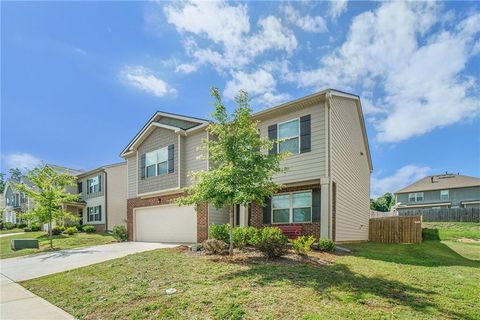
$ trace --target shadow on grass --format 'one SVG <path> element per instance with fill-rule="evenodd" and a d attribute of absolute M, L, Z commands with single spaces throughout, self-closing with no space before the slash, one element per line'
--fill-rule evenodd
<path fill-rule="evenodd" d="M 232 280 L 239 276 L 248 279 L 256 278 L 259 286 L 275 285 L 278 281 L 282 283 L 286 281 L 295 286 L 311 288 L 329 298 L 342 302 L 350 302 L 367 305 L 372 301 L 371 295 L 387 300 L 390 304 L 408 307 L 416 311 L 431 314 L 433 308 L 443 314 L 447 314 L 452 317 L 462 319 L 473 319 L 472 317 L 459 311 L 445 310 L 440 306 L 434 303 L 430 297 L 438 293 L 422 289 L 395 280 L 391 280 L 376 276 L 370 277 L 353 272 L 347 265 L 338 263 L 316 267 L 301 264 L 290 265 L 273 262 L 260 264 L 253 262 L 248 269 L 221 276 L 218 280 Z"/>
<path fill-rule="evenodd" d="M 363 258 L 407 265 L 434 267 L 445 266 L 463 266 L 467 267 L 480 268 L 480 261 L 471 260 L 466 258 L 439 241 L 425 241 L 420 244 L 388 244 L 372 243 L 350 244 L 345 246 L 351 249 L 354 255 Z"/>

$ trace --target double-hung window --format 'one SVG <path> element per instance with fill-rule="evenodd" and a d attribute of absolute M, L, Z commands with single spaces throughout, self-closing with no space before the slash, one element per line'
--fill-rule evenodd
<path fill-rule="evenodd" d="M 440 193 L 440 200 L 446 201 L 449 200 L 449 190 L 441 190 Z"/>
<path fill-rule="evenodd" d="M 293 154 L 297 154 L 300 153 L 300 140 L 299 142 L 300 130 L 299 119 L 295 119 L 290 121 L 289 121 L 278 124 L 278 139 L 280 140 L 278 144 L 278 152 L 281 153 L 285 152 L 289 152 Z"/>
<path fill-rule="evenodd" d="M 417 192 L 415 193 L 409 193 L 408 201 L 411 202 L 416 202 L 423 201 L 424 199 L 424 193 L 422 192 Z"/>
<path fill-rule="evenodd" d="M 89 222 L 93 222 L 102 221 L 102 219 L 101 206 L 96 206 L 94 207 L 88 207 L 87 210 L 87 221 Z"/>
<path fill-rule="evenodd" d="M 97 176 L 87 179 L 87 192 L 88 194 L 93 193 L 100 192 L 100 175 L 97 175 Z"/>
<path fill-rule="evenodd" d="M 146 177 L 151 177 L 153 176 L 167 174 L 168 172 L 168 147 L 164 147 L 164 148 L 147 153 L 146 153 L 145 157 Z"/>
<path fill-rule="evenodd" d="M 272 224 L 291 223 L 297 223 L 312 222 L 312 191 L 305 191 L 303 192 L 299 192 L 275 195 L 272 198 Z"/>

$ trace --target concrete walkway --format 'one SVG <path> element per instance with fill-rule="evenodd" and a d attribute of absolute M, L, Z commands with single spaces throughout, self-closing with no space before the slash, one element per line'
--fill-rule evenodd
<path fill-rule="evenodd" d="M 26 232 L 19 232 L 17 233 L 2 234 L 1 233 L 0 238 L 5 237 L 12 236 L 21 235 L 25 233 Z"/>
<path fill-rule="evenodd" d="M 125 242 L 119 243 L 59 251 L 14 258 L 0 260 L 1 273 L 0 276 L 0 319 L 17 320 L 30 319 L 41 320 L 74 319 L 73 317 L 61 309 L 53 305 L 14 282 L 22 281 L 69 270 L 74 269 L 140 252 L 163 248 L 173 248 L 178 244 L 147 243 L 137 242 Z"/>

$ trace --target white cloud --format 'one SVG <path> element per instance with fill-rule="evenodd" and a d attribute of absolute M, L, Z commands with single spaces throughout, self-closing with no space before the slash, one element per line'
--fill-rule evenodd
<path fill-rule="evenodd" d="M 376 115 L 374 123 L 378 132 L 377 139 L 382 142 L 396 142 L 427 133 L 432 130 L 455 123 L 480 114 L 480 99 L 472 93 L 475 83 L 472 77 L 467 77 L 462 74 L 468 61 L 471 57 L 473 47 L 480 31 L 480 14 L 474 13 L 456 25 L 454 29 L 447 31 L 443 29 L 439 20 L 441 9 L 437 3 L 421 2 L 389 2 L 382 4 L 377 10 L 364 12 L 353 19 L 346 41 L 331 54 L 323 57 L 319 68 L 300 72 L 289 79 L 304 87 L 338 87 L 347 90 L 380 92 L 380 96 L 366 99 L 367 111 Z"/>
<path fill-rule="evenodd" d="M 402 167 L 396 171 L 393 175 L 382 177 L 383 178 L 372 177 L 371 182 L 371 194 L 373 198 L 375 198 L 387 192 L 391 192 L 392 193 L 399 190 L 420 179 L 423 178 L 431 173 L 431 168 L 427 166 L 420 166 L 411 164 Z"/>
<path fill-rule="evenodd" d="M 319 33 L 323 32 L 327 32 L 328 30 L 326 22 L 324 18 L 320 16 L 313 16 L 306 14 L 302 14 L 291 5 L 286 5 L 284 9 L 285 14 L 289 22 L 295 25 L 305 31 Z"/>
<path fill-rule="evenodd" d="M 7 170 L 13 168 L 18 168 L 22 170 L 26 169 L 30 170 L 36 167 L 42 163 L 42 161 L 36 157 L 30 154 L 26 153 L 13 153 L 3 156 L 5 163 L 5 167 Z"/>
<path fill-rule="evenodd" d="M 177 91 L 164 81 L 156 77 L 150 69 L 140 66 L 125 66 L 120 72 L 120 78 L 127 83 L 132 86 L 154 95 L 160 97 L 162 97 L 168 94 L 175 95 Z"/>
<path fill-rule="evenodd" d="M 260 69 L 252 73 L 246 73 L 242 71 L 234 72 L 232 75 L 232 80 L 229 80 L 225 86 L 224 95 L 227 99 L 233 100 L 240 90 L 246 91 L 253 100 L 252 103 L 264 106 L 268 105 L 269 106 L 284 102 L 291 97 L 287 94 L 277 93 L 276 88 L 277 83 L 272 74 L 263 68 Z"/>
<path fill-rule="evenodd" d="M 347 6 L 348 2 L 347 0 L 335 0 L 330 2 L 330 7 L 328 13 L 328 14 L 332 19 L 336 19 L 343 13 L 347 10 Z"/>

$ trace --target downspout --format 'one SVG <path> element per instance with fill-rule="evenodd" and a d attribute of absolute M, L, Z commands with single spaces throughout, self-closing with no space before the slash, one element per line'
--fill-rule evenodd
<path fill-rule="evenodd" d="M 332 156 L 331 129 L 331 109 L 332 101 L 331 103 L 332 95 L 329 90 L 326 95 L 327 109 L 327 120 L 328 132 L 327 143 L 328 147 L 327 168 L 327 172 L 329 181 L 328 185 L 329 191 L 328 195 L 329 197 L 328 205 L 329 219 L 329 230 L 328 228 L 329 239 L 332 239 L 333 234 L 333 230 L 332 201 L 333 197 L 332 192 L 332 172 L 331 168 L 332 160 L 331 162 Z"/>

